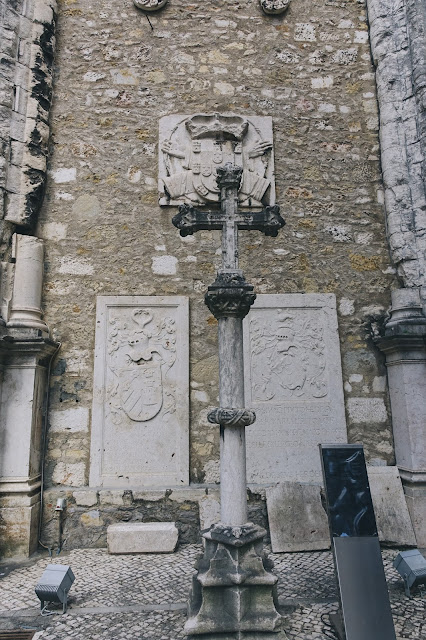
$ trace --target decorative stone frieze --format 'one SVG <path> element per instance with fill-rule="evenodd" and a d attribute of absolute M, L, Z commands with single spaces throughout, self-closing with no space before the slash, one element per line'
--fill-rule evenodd
<path fill-rule="evenodd" d="M 44 249 L 43 240 L 35 237 L 15 234 L 14 239 L 14 257 L 16 261 L 14 273 L 13 293 L 11 307 L 10 317 L 7 323 L 7 327 L 25 327 L 37 329 L 48 332 L 48 327 L 42 319 L 41 303 L 44 260 Z"/>
<path fill-rule="evenodd" d="M 275 204 L 274 164 L 272 134 L 272 121 L 271 117 L 255 116 L 244 117 L 239 115 L 215 113 L 211 114 L 177 115 L 163 117 L 160 121 L 159 192 L 161 206 L 185 204 L 206 205 L 220 202 L 220 189 L 217 183 L 217 168 L 229 163 L 242 168 L 242 178 L 238 193 L 238 202 L 241 207 L 256 208 Z"/>
<path fill-rule="evenodd" d="M 258 0 L 261 7 L 266 14 L 273 14 L 278 15 L 284 13 L 288 8 L 290 4 L 291 0 Z"/>
<path fill-rule="evenodd" d="M 253 286 L 247 283 L 243 275 L 242 271 L 222 271 L 217 272 L 217 277 L 213 284 L 208 287 L 208 291 L 205 295 L 205 302 L 211 312 L 217 319 L 227 317 L 243 318 L 249 313 L 250 309 L 256 298 Z"/>
<path fill-rule="evenodd" d="M 156 11 L 162 8 L 167 4 L 168 0 L 133 0 L 134 4 L 136 7 L 145 11 Z"/>

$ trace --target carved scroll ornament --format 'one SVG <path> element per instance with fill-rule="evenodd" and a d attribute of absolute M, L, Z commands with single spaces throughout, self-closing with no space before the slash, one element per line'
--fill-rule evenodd
<path fill-rule="evenodd" d="M 168 0 L 133 0 L 136 7 L 141 9 L 145 11 L 156 11 L 162 8 L 167 4 Z"/>
<path fill-rule="evenodd" d="M 259 0 L 260 5 L 265 13 L 270 14 L 275 14 L 275 15 L 284 13 L 288 8 L 290 4 L 291 0 Z"/>

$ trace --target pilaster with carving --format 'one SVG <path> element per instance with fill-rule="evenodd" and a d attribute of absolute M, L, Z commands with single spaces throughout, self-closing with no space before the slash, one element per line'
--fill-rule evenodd
<path fill-rule="evenodd" d="M 421 302 L 418 289 L 401 289 L 392 292 L 392 308 L 391 317 L 385 326 L 384 336 L 377 339 L 377 345 L 386 356 L 394 438 L 396 463 L 400 473 L 419 548 L 426 546 L 426 356 L 426 318 L 422 311 Z"/>

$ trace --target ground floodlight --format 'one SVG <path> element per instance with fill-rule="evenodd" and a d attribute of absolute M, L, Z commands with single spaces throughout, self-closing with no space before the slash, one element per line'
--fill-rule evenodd
<path fill-rule="evenodd" d="M 393 563 L 394 568 L 398 571 L 404 581 L 406 595 L 411 598 L 411 588 L 426 584 L 426 560 L 418 549 L 411 550 L 400 552 L 395 559 Z"/>
<path fill-rule="evenodd" d="M 35 592 L 41 602 L 41 606 L 42 612 L 46 603 L 62 603 L 63 607 L 63 614 L 67 609 L 67 601 L 68 593 L 75 579 L 74 575 L 70 567 L 66 565 L 54 564 L 49 564 L 43 574 L 35 588 Z"/>

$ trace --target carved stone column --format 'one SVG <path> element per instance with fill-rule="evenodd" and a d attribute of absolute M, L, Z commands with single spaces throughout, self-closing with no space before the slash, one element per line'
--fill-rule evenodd
<path fill-rule="evenodd" d="M 15 234 L 14 239 L 14 255 L 16 262 L 15 267 L 12 302 L 10 316 L 7 327 L 23 327 L 39 329 L 48 333 L 48 327 L 42 319 L 41 302 L 43 273 L 44 248 L 42 239 L 30 236 Z"/>
<path fill-rule="evenodd" d="M 426 325 L 426 318 L 423 313 L 418 289 L 401 289 L 392 292 L 392 315 L 385 327 L 385 335 L 377 341 L 378 346 L 386 355 L 391 406 L 396 461 L 403 484 L 407 502 L 416 535 L 418 546 L 426 548 Z"/>

